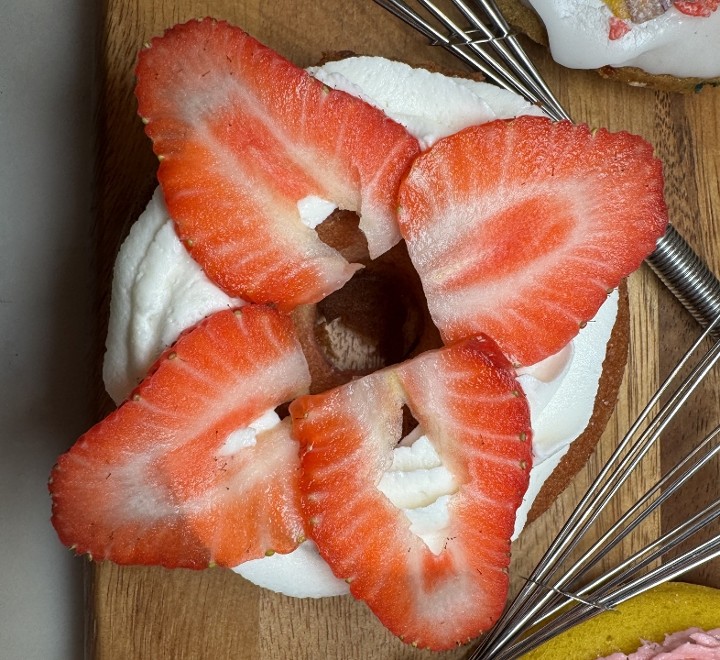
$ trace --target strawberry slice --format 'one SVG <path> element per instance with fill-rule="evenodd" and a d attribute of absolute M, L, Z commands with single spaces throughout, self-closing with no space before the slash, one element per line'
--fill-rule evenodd
<path fill-rule="evenodd" d="M 177 448 L 159 460 L 161 472 L 172 476 L 171 490 L 177 501 L 185 502 L 185 516 L 189 526 L 200 542 L 211 550 L 212 562 L 219 566 L 234 567 L 246 561 L 275 553 L 287 554 L 295 549 L 305 538 L 304 524 L 301 515 L 298 483 L 299 467 L 298 442 L 292 437 L 289 417 L 281 421 L 274 412 L 252 422 L 238 433 L 231 435 L 220 448 L 209 435 L 185 446 Z"/>
<path fill-rule="evenodd" d="M 614 16 L 609 17 L 609 29 L 608 38 L 612 41 L 620 39 L 631 31 L 631 28 L 627 21 L 621 19 Z"/>
<path fill-rule="evenodd" d="M 685 1 L 679 1 L 674 3 L 675 8 L 687 15 L 699 17 L 708 17 L 720 7 L 720 0 L 687 0 Z"/>
<path fill-rule="evenodd" d="M 420 276 L 432 316 L 446 342 L 481 333 L 491 336 L 513 363 L 531 365 L 559 351 L 593 317 L 613 287 L 636 268 L 654 248 L 667 223 L 661 163 L 653 157 L 651 146 L 638 136 L 601 130 L 591 132 L 587 126 L 535 117 L 521 117 L 472 127 L 442 140 L 417 159 L 399 191 L 399 219 L 412 261 Z"/>
<path fill-rule="evenodd" d="M 304 534 L 297 489 L 297 445 L 289 436 L 287 424 L 265 432 L 238 439 L 238 433 L 278 405 L 308 391 L 310 374 L 290 320 L 269 307 L 247 305 L 237 310 L 216 313 L 185 334 L 156 362 L 150 373 L 126 402 L 86 433 L 58 461 L 51 474 L 52 521 L 62 542 L 97 559 L 107 559 L 122 564 L 149 564 L 200 569 L 229 556 L 260 557 L 268 550 L 291 551 Z M 237 533 L 237 551 L 229 549 L 227 526 Z M 187 482 L 190 470 L 199 475 L 191 488 Z M 207 525 L 217 526 L 217 537 L 207 534 Z M 258 521 L 257 509 L 268 514 Z"/>
<path fill-rule="evenodd" d="M 336 251 L 322 242 L 313 230 L 301 222 L 297 204 L 301 200 L 320 198 L 359 213 L 371 256 L 378 256 L 400 240 L 395 214 L 395 202 L 399 181 L 420 149 L 416 140 L 379 110 L 344 92 L 332 90 L 242 31 L 221 21 L 207 19 L 173 27 L 141 52 L 136 72 L 139 112 L 147 124 L 146 131 L 161 162 L 158 173 L 169 210 L 182 240 L 210 278 L 230 295 L 256 302 L 274 302 L 283 310 L 317 301 L 342 286 L 359 266 L 348 264 Z"/>
<path fill-rule="evenodd" d="M 294 435 L 300 440 L 302 505 L 309 533 L 337 577 L 346 579 L 354 596 L 365 601 L 386 627 L 406 642 L 438 650 L 464 643 L 490 627 L 502 611 L 507 597 L 510 542 L 517 508 L 527 487 L 532 458 L 529 408 L 509 363 L 490 339 L 477 337 L 425 354 L 322 394 L 300 397 L 290 405 Z M 380 490 L 379 484 L 393 461 L 393 450 L 401 439 L 404 405 L 419 423 L 411 435 L 428 437 L 444 466 L 452 475 L 457 489 L 448 496 L 442 543 L 434 549 L 411 530 L 407 515 Z"/>

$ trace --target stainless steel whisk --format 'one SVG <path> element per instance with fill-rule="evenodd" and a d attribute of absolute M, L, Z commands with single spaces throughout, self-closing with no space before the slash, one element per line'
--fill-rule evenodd
<path fill-rule="evenodd" d="M 665 501 L 681 492 L 684 485 L 720 454 L 720 425 L 706 436 L 588 548 L 577 554 L 579 544 L 660 437 L 680 409 L 720 359 L 720 339 L 698 358 L 699 349 L 712 337 L 720 337 L 720 283 L 681 236 L 671 225 L 647 263 L 705 330 L 656 393 L 620 443 L 499 622 L 470 655 L 469 660 L 516 658 L 575 624 L 715 558 L 720 556 L 720 533 L 706 540 L 697 539 L 710 525 L 720 520 L 720 496 L 716 493 L 713 501 L 687 520 L 668 531 L 599 576 L 591 578 L 592 572 L 626 537 L 636 531 Z M 463 27 L 431 0 L 416 0 L 425 13 L 418 12 L 403 0 L 375 0 L 376 2 L 497 85 L 518 93 L 541 108 L 554 120 L 570 119 L 522 48 L 493 0 L 471 0 L 472 7 L 463 0 L 447 0 L 446 5 L 465 22 Z M 685 544 L 693 547 L 681 552 Z"/>
<path fill-rule="evenodd" d="M 671 497 L 678 496 L 684 486 L 704 467 L 720 455 L 720 426 L 716 427 L 650 488 L 608 529 L 578 556 L 573 553 L 603 511 L 668 427 L 673 418 L 720 360 L 720 340 L 716 340 L 704 354 L 700 348 L 720 325 L 719 316 L 693 344 L 653 397 L 617 447 L 542 558 L 522 589 L 495 627 L 470 656 L 468 660 L 507 660 L 516 658 L 576 624 L 720 556 L 720 533 L 706 540 L 697 539 L 720 518 L 720 495 L 716 490 L 714 500 L 687 520 L 671 529 L 596 578 L 587 577 L 589 572 L 629 535 L 638 530 L 643 522 Z M 685 543 L 693 547 L 675 555 L 671 554 Z"/>
<path fill-rule="evenodd" d="M 374 0 L 380 5 L 428 38 L 432 44 L 443 47 L 471 68 L 482 73 L 487 79 L 504 88 L 516 92 L 530 102 L 539 106 L 554 120 L 570 119 L 525 52 L 493 0 L 452 0 L 446 2 L 467 24 L 463 28 L 433 0 L 417 0 L 417 4 L 426 10 L 422 14 L 404 0 Z M 708 268 L 674 227 L 670 225 L 664 236 L 659 239 L 656 249 L 646 260 L 654 272 L 698 322 L 706 328 L 720 312 L 720 282 Z"/>

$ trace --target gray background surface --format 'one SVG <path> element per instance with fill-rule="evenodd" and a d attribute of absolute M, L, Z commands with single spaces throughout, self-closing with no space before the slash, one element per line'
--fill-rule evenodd
<path fill-rule="evenodd" d="M 5 660 L 82 659 L 82 562 L 61 546 L 49 522 L 50 510 L 46 481 L 55 459 L 89 424 L 92 418 L 90 379 L 90 340 L 93 333 L 90 238 L 91 227 L 93 86 L 96 4 L 87 0 L 0 0 L 0 394 L 0 656 Z"/>

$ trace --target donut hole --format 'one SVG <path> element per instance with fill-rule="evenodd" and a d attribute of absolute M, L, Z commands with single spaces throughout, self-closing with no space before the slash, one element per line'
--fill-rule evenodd
<path fill-rule="evenodd" d="M 339 252 L 346 261 L 353 263 L 364 263 L 370 262 L 366 239 L 359 227 L 359 216 L 354 212 L 343 210 L 337 210 L 332 213 L 320 224 L 315 228 L 316 234 L 320 240 Z"/>
<path fill-rule="evenodd" d="M 332 294 L 317 305 L 316 341 L 326 349 L 326 356 L 338 369 L 358 371 L 373 370 L 401 361 L 410 354 L 417 343 L 422 331 L 422 318 L 416 307 L 416 301 L 396 282 L 378 273 L 363 269 L 340 290 Z"/>
<path fill-rule="evenodd" d="M 415 418 L 408 405 L 404 405 L 402 408 L 402 429 L 400 442 L 407 437 L 419 426 L 419 422 Z"/>
<path fill-rule="evenodd" d="M 275 408 L 274 411 L 278 416 L 282 420 L 289 415 L 289 407 L 291 402 L 284 402 Z"/>
<path fill-rule="evenodd" d="M 364 265 L 341 289 L 316 304 L 299 308 L 293 313 L 310 368 L 312 379 L 311 391 L 318 392 L 339 385 L 387 366 L 401 362 L 429 349 L 441 346 L 442 342 L 429 314 L 419 278 L 409 258 L 404 241 L 373 261 L 369 259 L 365 237 L 359 229 L 357 215 L 339 210 L 317 227 L 318 236 L 342 254 L 346 260 Z"/>
<path fill-rule="evenodd" d="M 315 339 L 329 363 L 340 371 L 368 372 L 403 361 L 413 354 L 426 330 L 425 303 L 405 268 L 400 268 L 396 258 L 408 254 L 403 250 L 392 250 L 396 254 L 367 263 L 342 289 L 331 294 L 316 305 Z"/>

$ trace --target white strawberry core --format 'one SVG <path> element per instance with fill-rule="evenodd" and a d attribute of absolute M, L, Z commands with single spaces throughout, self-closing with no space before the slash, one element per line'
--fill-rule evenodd
<path fill-rule="evenodd" d="M 429 439 L 418 425 L 393 451 L 393 458 L 391 466 L 383 475 L 377 487 L 397 508 L 401 509 L 410 522 L 410 530 L 421 539 L 433 553 L 438 554 L 442 551 L 446 541 L 449 522 L 448 504 L 451 495 L 457 492 L 459 486 L 451 472 L 444 467 L 440 458 Z"/>
<path fill-rule="evenodd" d="M 231 433 L 217 452 L 217 456 L 233 455 L 244 448 L 251 447 L 256 444 L 257 435 L 262 432 L 270 429 L 280 423 L 280 419 L 276 412 L 272 409 L 267 411 L 258 418 L 250 423 L 247 427 L 239 429 Z"/>

